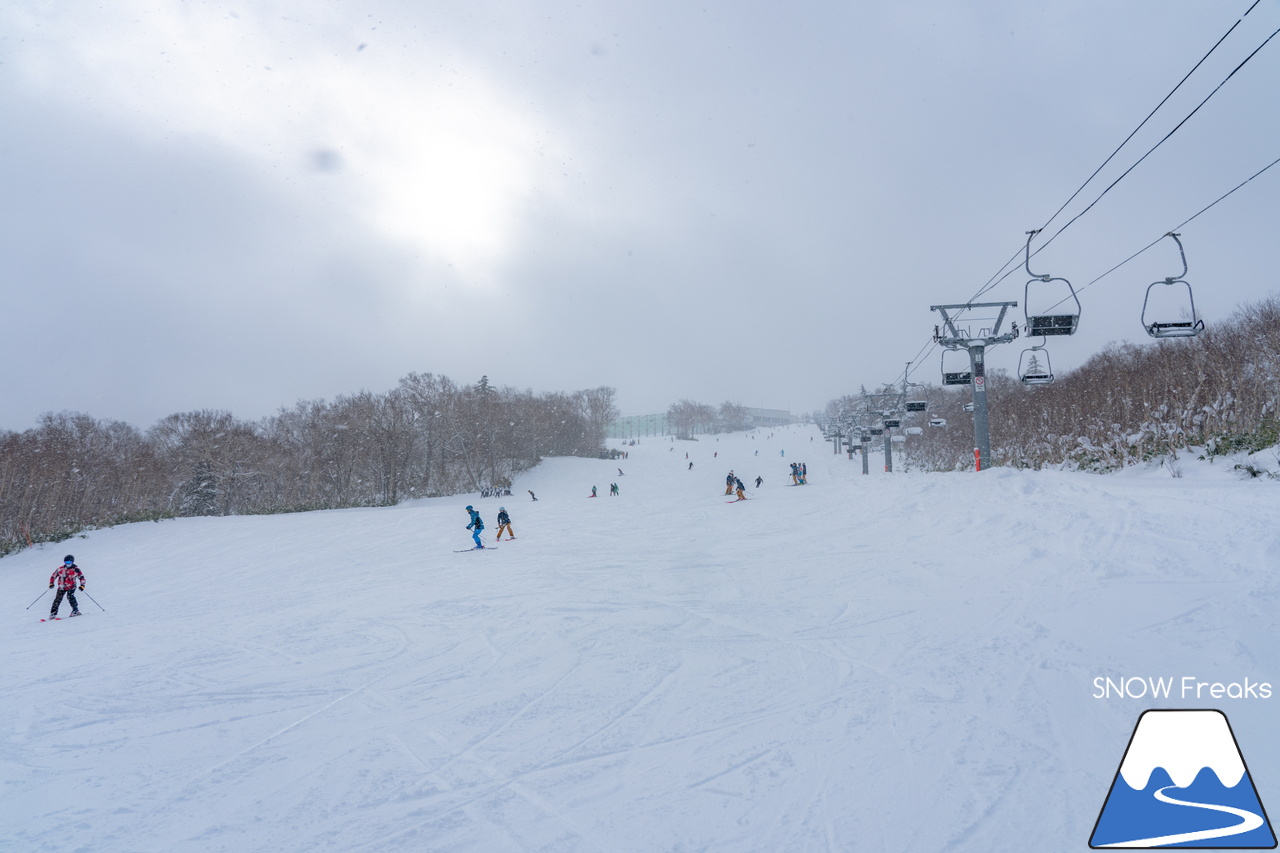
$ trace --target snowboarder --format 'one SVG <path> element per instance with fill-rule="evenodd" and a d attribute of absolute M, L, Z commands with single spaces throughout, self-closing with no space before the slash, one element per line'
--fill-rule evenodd
<path fill-rule="evenodd" d="M 57 618 L 61 603 L 65 595 L 72 608 L 71 616 L 79 616 L 78 604 L 75 595 L 75 591 L 78 583 L 80 592 L 85 590 L 85 578 L 80 568 L 76 565 L 73 555 L 66 555 L 63 565 L 58 567 L 51 576 L 48 588 L 53 589 L 57 583 L 57 591 L 51 607 L 50 618 Z"/>
<path fill-rule="evenodd" d="M 597 497 L 597 487 L 593 485 L 591 488 L 591 493 L 590 497 L 593 498 Z"/>
<path fill-rule="evenodd" d="M 618 469 L 619 476 L 624 476 L 624 474 L 621 468 Z"/>
<path fill-rule="evenodd" d="M 500 541 L 504 530 L 509 534 L 509 539 L 515 539 L 509 515 L 504 507 L 500 507 L 498 512 L 497 519 L 499 526 L 496 538 L 496 541 Z"/>
<path fill-rule="evenodd" d="M 538 500 L 536 496 L 532 490 L 527 490 L 531 497 L 532 501 L 536 501 Z"/>
<path fill-rule="evenodd" d="M 481 540 L 481 532 L 484 528 L 484 524 L 480 517 L 479 512 L 469 505 L 465 508 L 470 516 L 470 521 L 466 529 L 472 530 L 476 549 L 482 549 L 485 547 Z"/>

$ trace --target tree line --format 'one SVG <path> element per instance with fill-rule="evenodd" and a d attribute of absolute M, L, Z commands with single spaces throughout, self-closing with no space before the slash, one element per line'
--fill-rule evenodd
<path fill-rule="evenodd" d="M 411 373 L 387 393 L 362 392 L 325 401 L 304 401 L 260 421 L 244 421 L 225 411 L 203 410 L 170 415 L 148 430 L 75 412 L 46 413 L 35 428 L 20 432 L 0 432 L 0 555 L 39 541 L 58 541 L 85 529 L 132 521 L 182 516 L 268 513 L 393 504 L 408 498 L 445 495 L 511 484 L 512 478 L 549 456 L 596 456 L 603 450 L 607 426 L 618 417 L 614 388 L 602 387 L 570 393 L 540 393 L 493 386 L 485 376 L 475 385 L 459 385 L 443 375 Z"/>
<path fill-rule="evenodd" d="M 1028 386 L 1001 369 L 987 372 L 987 388 L 993 461 L 997 465 L 1038 468 L 1054 465 L 1105 472 L 1155 458 L 1166 459 L 1175 475 L 1179 453 L 1195 446 L 1211 456 L 1255 451 L 1275 445 L 1280 437 L 1280 299 L 1274 296 L 1244 307 L 1225 320 L 1209 325 L 1195 338 L 1159 339 L 1146 344 L 1112 344 L 1051 384 Z M 971 398 L 970 390 L 927 386 L 918 396 L 929 401 L 929 412 L 903 424 L 925 426 L 924 435 L 908 438 L 904 452 L 911 464 L 931 471 L 973 468 L 972 416 L 962 408 Z M 858 398 L 849 397 L 829 403 L 825 414 L 831 418 Z M 924 425 L 933 418 L 945 419 L 947 427 L 931 428 Z"/>

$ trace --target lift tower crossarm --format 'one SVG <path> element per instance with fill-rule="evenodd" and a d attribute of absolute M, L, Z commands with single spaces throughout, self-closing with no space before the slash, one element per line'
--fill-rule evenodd
<path fill-rule="evenodd" d="M 1016 328 L 1001 335 L 1000 329 L 1009 308 L 1018 306 L 1018 302 L 970 303 L 930 306 L 930 311 L 938 311 L 941 315 L 948 334 L 938 336 L 937 343 L 950 349 L 967 348 L 971 342 L 980 342 L 987 346 L 1010 342 L 1018 337 Z M 966 335 L 962 335 L 955 325 L 955 321 L 948 311 L 972 310 L 979 308 L 999 308 L 1000 310 L 990 335 L 976 338 Z"/>

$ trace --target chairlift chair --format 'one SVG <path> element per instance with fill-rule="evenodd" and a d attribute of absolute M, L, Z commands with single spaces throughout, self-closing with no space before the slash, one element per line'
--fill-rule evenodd
<path fill-rule="evenodd" d="M 1028 232 L 1025 267 L 1030 278 L 1024 288 L 1024 306 L 1026 322 L 1025 332 L 1030 337 L 1074 334 L 1078 326 L 1081 308 L 1078 297 L 1068 279 L 1044 274 L 1035 274 L 1029 269 L 1030 244 L 1037 231 Z M 1038 307 L 1047 303 L 1056 296 L 1060 298 L 1042 310 L 1033 311 L 1032 287 L 1035 283 L 1036 300 L 1034 304 Z M 1066 310 L 1054 313 L 1054 309 L 1069 301 L 1074 305 L 1074 311 Z"/>
<path fill-rule="evenodd" d="M 1043 343 L 1039 345 L 1031 347 L 1023 351 L 1020 357 L 1018 371 L 1018 376 L 1021 382 L 1026 385 L 1040 385 L 1049 384 L 1054 381 L 1049 355 Z"/>
<path fill-rule="evenodd" d="M 1183 248 L 1178 234 L 1170 232 L 1165 236 L 1173 237 L 1178 246 L 1184 268 L 1180 276 L 1170 277 L 1152 283 L 1148 286 L 1144 299 L 1141 319 L 1145 330 L 1152 338 L 1195 337 L 1204 327 L 1204 322 L 1197 317 L 1191 285 L 1183 278 L 1187 272 L 1187 265 Z M 1180 315 L 1178 320 L 1162 321 L 1148 318 L 1149 304 L 1152 290 L 1158 286 L 1172 287 L 1180 291 L 1185 290 L 1185 299 L 1179 297 L 1174 300 L 1180 307 Z"/>
<path fill-rule="evenodd" d="M 961 350 L 944 350 L 942 357 L 942 382 L 944 386 L 951 385 L 968 385 L 972 383 L 972 368 L 968 352 Z M 958 355 L 949 355 L 953 353 Z"/>
<path fill-rule="evenodd" d="M 907 401 L 905 404 L 905 410 L 908 412 L 923 412 L 927 410 L 929 402 L 921 400 L 922 401 Z"/>
<path fill-rule="evenodd" d="M 947 421 L 943 418 L 932 418 L 929 422 L 929 427 L 943 427 L 947 426 Z"/>

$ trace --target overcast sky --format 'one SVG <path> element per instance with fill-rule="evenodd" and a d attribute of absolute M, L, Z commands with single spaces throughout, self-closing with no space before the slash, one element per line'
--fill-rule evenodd
<path fill-rule="evenodd" d="M 1 429 L 27 429 L 46 411 L 76 410 L 145 427 L 170 413 L 212 407 L 255 419 L 300 400 L 389 388 L 411 370 L 551 392 L 612 384 L 624 414 L 660 411 L 679 398 L 809 411 L 842 394 L 896 378 L 927 343 L 938 317 L 929 305 L 970 300 L 1239 18 L 1253 0 L 1233 2 L 741 2 L 409 2 L 26 2 L 0 5 L 0 135 Z M 1280 36 L 1242 68 L 1196 115 L 1031 262 L 1033 270 L 1086 284 L 1280 156 Z M 1198 311 L 1210 323 L 1275 292 L 1280 269 L 1280 165 L 1182 229 Z M 1080 333 L 1049 342 L 1055 372 L 1076 366 L 1111 341 L 1146 341 L 1139 318 L 1147 283 L 1182 271 L 1175 244 L 1167 240 L 1082 292 Z M 1043 235 L 1052 234 L 1165 135 L 1280 26 L 1280 1 L 1262 0 L 1173 98 Z M 1015 273 L 982 299 L 1024 302 L 1025 273 Z M 911 380 L 938 383 L 940 352 L 920 356 Z M 991 350 L 990 366 L 1016 369 L 1022 342 Z"/>

